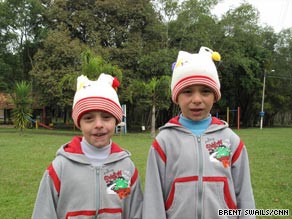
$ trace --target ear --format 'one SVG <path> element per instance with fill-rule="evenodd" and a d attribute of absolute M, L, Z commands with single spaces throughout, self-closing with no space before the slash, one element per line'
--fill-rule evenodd
<path fill-rule="evenodd" d="M 83 87 L 89 80 L 87 77 L 87 76 L 82 75 L 78 77 L 77 80 L 77 84 L 76 91 L 78 91 L 82 89 Z"/>

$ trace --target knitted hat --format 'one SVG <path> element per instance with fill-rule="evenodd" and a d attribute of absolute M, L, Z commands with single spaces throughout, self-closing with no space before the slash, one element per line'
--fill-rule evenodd
<path fill-rule="evenodd" d="M 95 110 L 100 110 L 105 111 L 111 113 L 117 120 L 119 124 L 122 119 L 123 112 L 120 104 L 116 90 L 119 85 L 119 81 L 115 78 L 110 75 L 102 73 L 99 77 L 98 80 L 94 81 L 89 80 L 86 76 L 82 75 L 77 78 L 77 89 L 74 98 L 73 104 L 72 117 L 76 126 L 80 129 L 80 120 L 81 116 L 90 111 Z"/>
<path fill-rule="evenodd" d="M 191 54 L 184 51 L 180 51 L 178 55 L 176 63 L 173 64 L 173 71 L 171 84 L 172 98 L 173 102 L 177 104 L 177 97 L 180 91 L 186 87 L 192 85 L 196 84 L 205 85 L 213 89 L 215 96 L 215 101 L 217 101 L 221 98 L 220 87 L 220 83 L 216 67 L 213 61 L 220 61 L 221 58 L 218 52 L 214 52 L 210 49 L 206 47 L 201 47 L 199 53 L 195 54 Z"/>

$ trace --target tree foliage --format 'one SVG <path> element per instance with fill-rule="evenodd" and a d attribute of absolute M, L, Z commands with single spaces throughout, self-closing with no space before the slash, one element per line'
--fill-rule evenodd
<path fill-rule="evenodd" d="M 37 95 L 40 104 L 52 110 L 63 111 L 70 111 L 74 90 L 74 84 L 78 75 L 85 74 L 94 79 L 102 72 L 115 75 L 122 81 L 119 93 L 121 103 L 127 104 L 127 120 L 130 126 L 150 124 L 153 113 L 161 124 L 177 113 L 169 97 L 170 88 L 168 83 L 172 74 L 171 65 L 175 60 L 179 49 L 196 54 L 201 46 L 206 46 L 221 53 L 222 61 L 217 65 L 221 83 L 222 99 L 214 107 L 223 119 L 227 108 L 241 108 L 241 118 L 243 126 L 253 126 L 258 122 L 262 95 L 263 75 L 267 73 L 265 101 L 265 125 L 272 125 L 277 115 L 291 113 L 291 77 L 292 37 L 291 28 L 276 34 L 270 26 L 259 26 L 259 13 L 252 5 L 245 3 L 226 12 L 220 19 L 211 14 L 211 10 L 220 0 L 188 0 L 184 1 L 170 0 L 127 0 L 123 1 L 109 0 L 59 0 L 55 1 L 45 0 L 5 0 L 0 2 L 0 43 L 0 88 L 4 91 L 11 91 L 15 82 L 24 80 L 31 84 L 33 93 Z"/>
<path fill-rule="evenodd" d="M 67 92 L 67 87 L 63 87 L 63 84 L 60 83 L 65 75 L 70 74 L 77 75 L 81 68 L 81 59 L 80 55 L 86 46 L 80 44 L 80 41 L 76 39 L 71 39 L 68 32 L 54 31 L 50 31 L 46 39 L 43 44 L 43 48 L 38 50 L 38 51 L 34 57 L 34 65 L 32 70 L 30 73 L 32 77 L 33 83 L 33 90 L 39 94 L 41 103 L 46 106 L 53 107 L 60 107 L 62 108 L 71 104 L 72 103 L 71 99 L 73 94 L 70 90 Z"/>

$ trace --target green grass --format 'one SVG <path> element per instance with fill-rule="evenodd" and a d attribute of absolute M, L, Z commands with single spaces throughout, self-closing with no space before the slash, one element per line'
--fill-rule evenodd
<path fill-rule="evenodd" d="M 237 132 L 245 143 L 248 150 L 252 178 L 252 182 L 256 204 L 257 209 L 289 209 L 290 214 L 290 218 L 292 218 L 292 187 L 291 183 L 292 175 L 292 128 L 267 128 L 262 130 L 258 129 L 244 129 Z M 284 218 L 282 217 L 271 217 L 274 218 Z M 260 218 L 267 218 L 265 217 L 257 217 Z"/>
<path fill-rule="evenodd" d="M 30 219 L 40 180 L 44 171 L 53 159 L 58 148 L 64 143 L 71 140 L 72 136 L 81 134 L 77 131 L 64 131 L 30 130 L 26 130 L 22 136 L 13 129 L 6 129 L 0 128 L 0 219 Z M 292 188 L 291 184 L 292 172 L 292 128 L 264 128 L 263 130 L 257 129 L 247 129 L 235 130 L 245 143 L 248 150 L 249 156 L 253 187 L 257 209 L 289 209 L 292 219 Z M 114 141 L 124 148 L 132 152 L 132 159 L 135 163 L 139 171 L 142 184 L 144 186 L 144 180 L 146 161 L 149 147 L 152 141 L 149 133 L 141 134 L 131 134 L 114 136 Z"/>

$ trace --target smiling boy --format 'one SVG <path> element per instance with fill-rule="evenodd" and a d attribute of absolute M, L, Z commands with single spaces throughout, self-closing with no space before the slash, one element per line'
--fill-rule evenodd
<path fill-rule="evenodd" d="M 77 136 L 73 138 L 71 142 L 65 144 L 59 149 L 55 158 L 44 173 L 39 189 L 32 217 L 34 219 L 93 218 L 121 218 L 126 219 L 131 218 L 136 219 L 141 218 L 142 202 L 143 197 L 138 172 L 134 164 L 130 158 L 131 154 L 114 143 L 111 139 L 115 131 L 115 126 L 121 122 L 123 114 L 116 91 L 119 84 L 116 78 L 106 74 L 102 73 L 96 81 L 91 81 L 85 76 L 78 77 L 77 82 L 77 90 L 74 97 L 72 116 L 74 123 L 82 132 L 82 136 Z"/>

